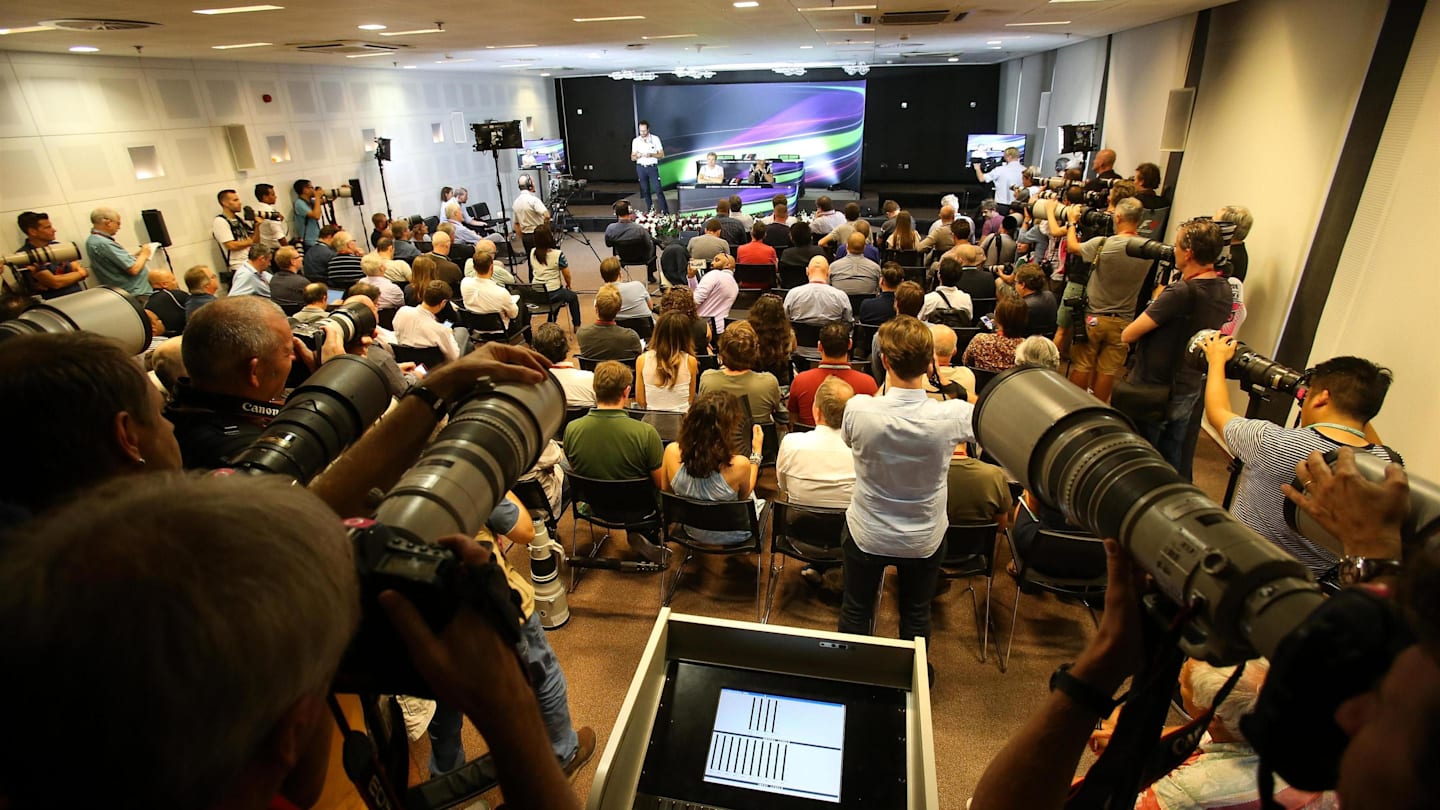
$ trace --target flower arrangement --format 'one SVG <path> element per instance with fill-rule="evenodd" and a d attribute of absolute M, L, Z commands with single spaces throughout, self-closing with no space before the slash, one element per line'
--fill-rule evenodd
<path fill-rule="evenodd" d="M 661 242 L 678 237 L 682 232 L 702 232 L 707 217 L 695 214 L 680 215 L 670 214 L 659 214 L 651 212 L 642 212 L 636 215 L 636 223 L 646 230 L 655 241 Z"/>

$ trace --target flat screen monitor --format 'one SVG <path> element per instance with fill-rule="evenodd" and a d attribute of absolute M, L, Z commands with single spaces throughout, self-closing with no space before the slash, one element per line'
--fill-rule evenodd
<path fill-rule="evenodd" d="M 995 134 L 971 134 L 967 136 L 967 153 L 972 164 L 978 160 L 982 164 L 984 171 L 990 171 L 1003 162 L 1003 155 L 1005 150 L 1012 147 L 1019 150 L 1021 165 L 1025 162 L 1027 136 L 1023 134 Z"/>
<path fill-rule="evenodd" d="M 523 148 L 518 154 L 518 163 L 520 169 L 535 168 L 545 168 L 556 172 L 564 171 L 566 166 L 565 146 L 562 139 L 542 139 L 532 140 L 528 139 L 523 141 Z"/>
<path fill-rule="evenodd" d="M 703 781 L 746 789 L 836 803 L 840 801 L 844 757 L 845 705 L 727 688 L 721 689 Z"/>

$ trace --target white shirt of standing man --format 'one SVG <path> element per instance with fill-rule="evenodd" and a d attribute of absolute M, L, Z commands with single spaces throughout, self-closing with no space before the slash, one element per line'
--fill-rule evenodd
<path fill-rule="evenodd" d="M 659 158 L 664 157 L 663 145 L 660 139 L 650 133 L 648 124 L 643 122 L 638 127 L 639 136 L 632 140 L 631 159 L 639 165 L 644 166 L 656 165 Z"/>

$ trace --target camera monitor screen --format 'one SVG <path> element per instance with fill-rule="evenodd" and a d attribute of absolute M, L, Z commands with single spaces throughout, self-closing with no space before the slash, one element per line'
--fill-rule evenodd
<path fill-rule="evenodd" d="M 543 167 L 553 170 L 563 171 L 566 164 L 564 140 L 560 139 L 528 140 L 523 141 L 523 149 L 518 154 L 519 169 Z"/>
<path fill-rule="evenodd" d="M 967 138 L 967 153 L 972 164 L 977 161 L 981 162 L 984 171 L 990 171 L 1003 162 L 1003 153 L 1008 148 L 1013 147 L 1020 151 L 1020 160 L 1023 166 L 1025 160 L 1027 135 L 1021 134 L 969 134 Z"/>
<path fill-rule="evenodd" d="M 846 709 L 844 705 L 726 688 L 721 690 L 704 775 L 705 782 L 835 803 L 840 801 Z"/>

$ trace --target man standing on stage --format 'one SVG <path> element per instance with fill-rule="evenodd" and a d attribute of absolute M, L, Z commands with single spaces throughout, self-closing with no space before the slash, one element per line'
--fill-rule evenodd
<path fill-rule="evenodd" d="M 632 140 L 631 160 L 636 163 L 638 180 L 642 197 L 647 210 L 653 210 L 652 193 L 658 200 L 660 213 L 668 214 L 668 207 L 661 183 L 658 168 L 658 159 L 665 157 L 661 140 L 650 133 L 648 120 L 639 120 L 638 125 L 639 136 Z"/>

